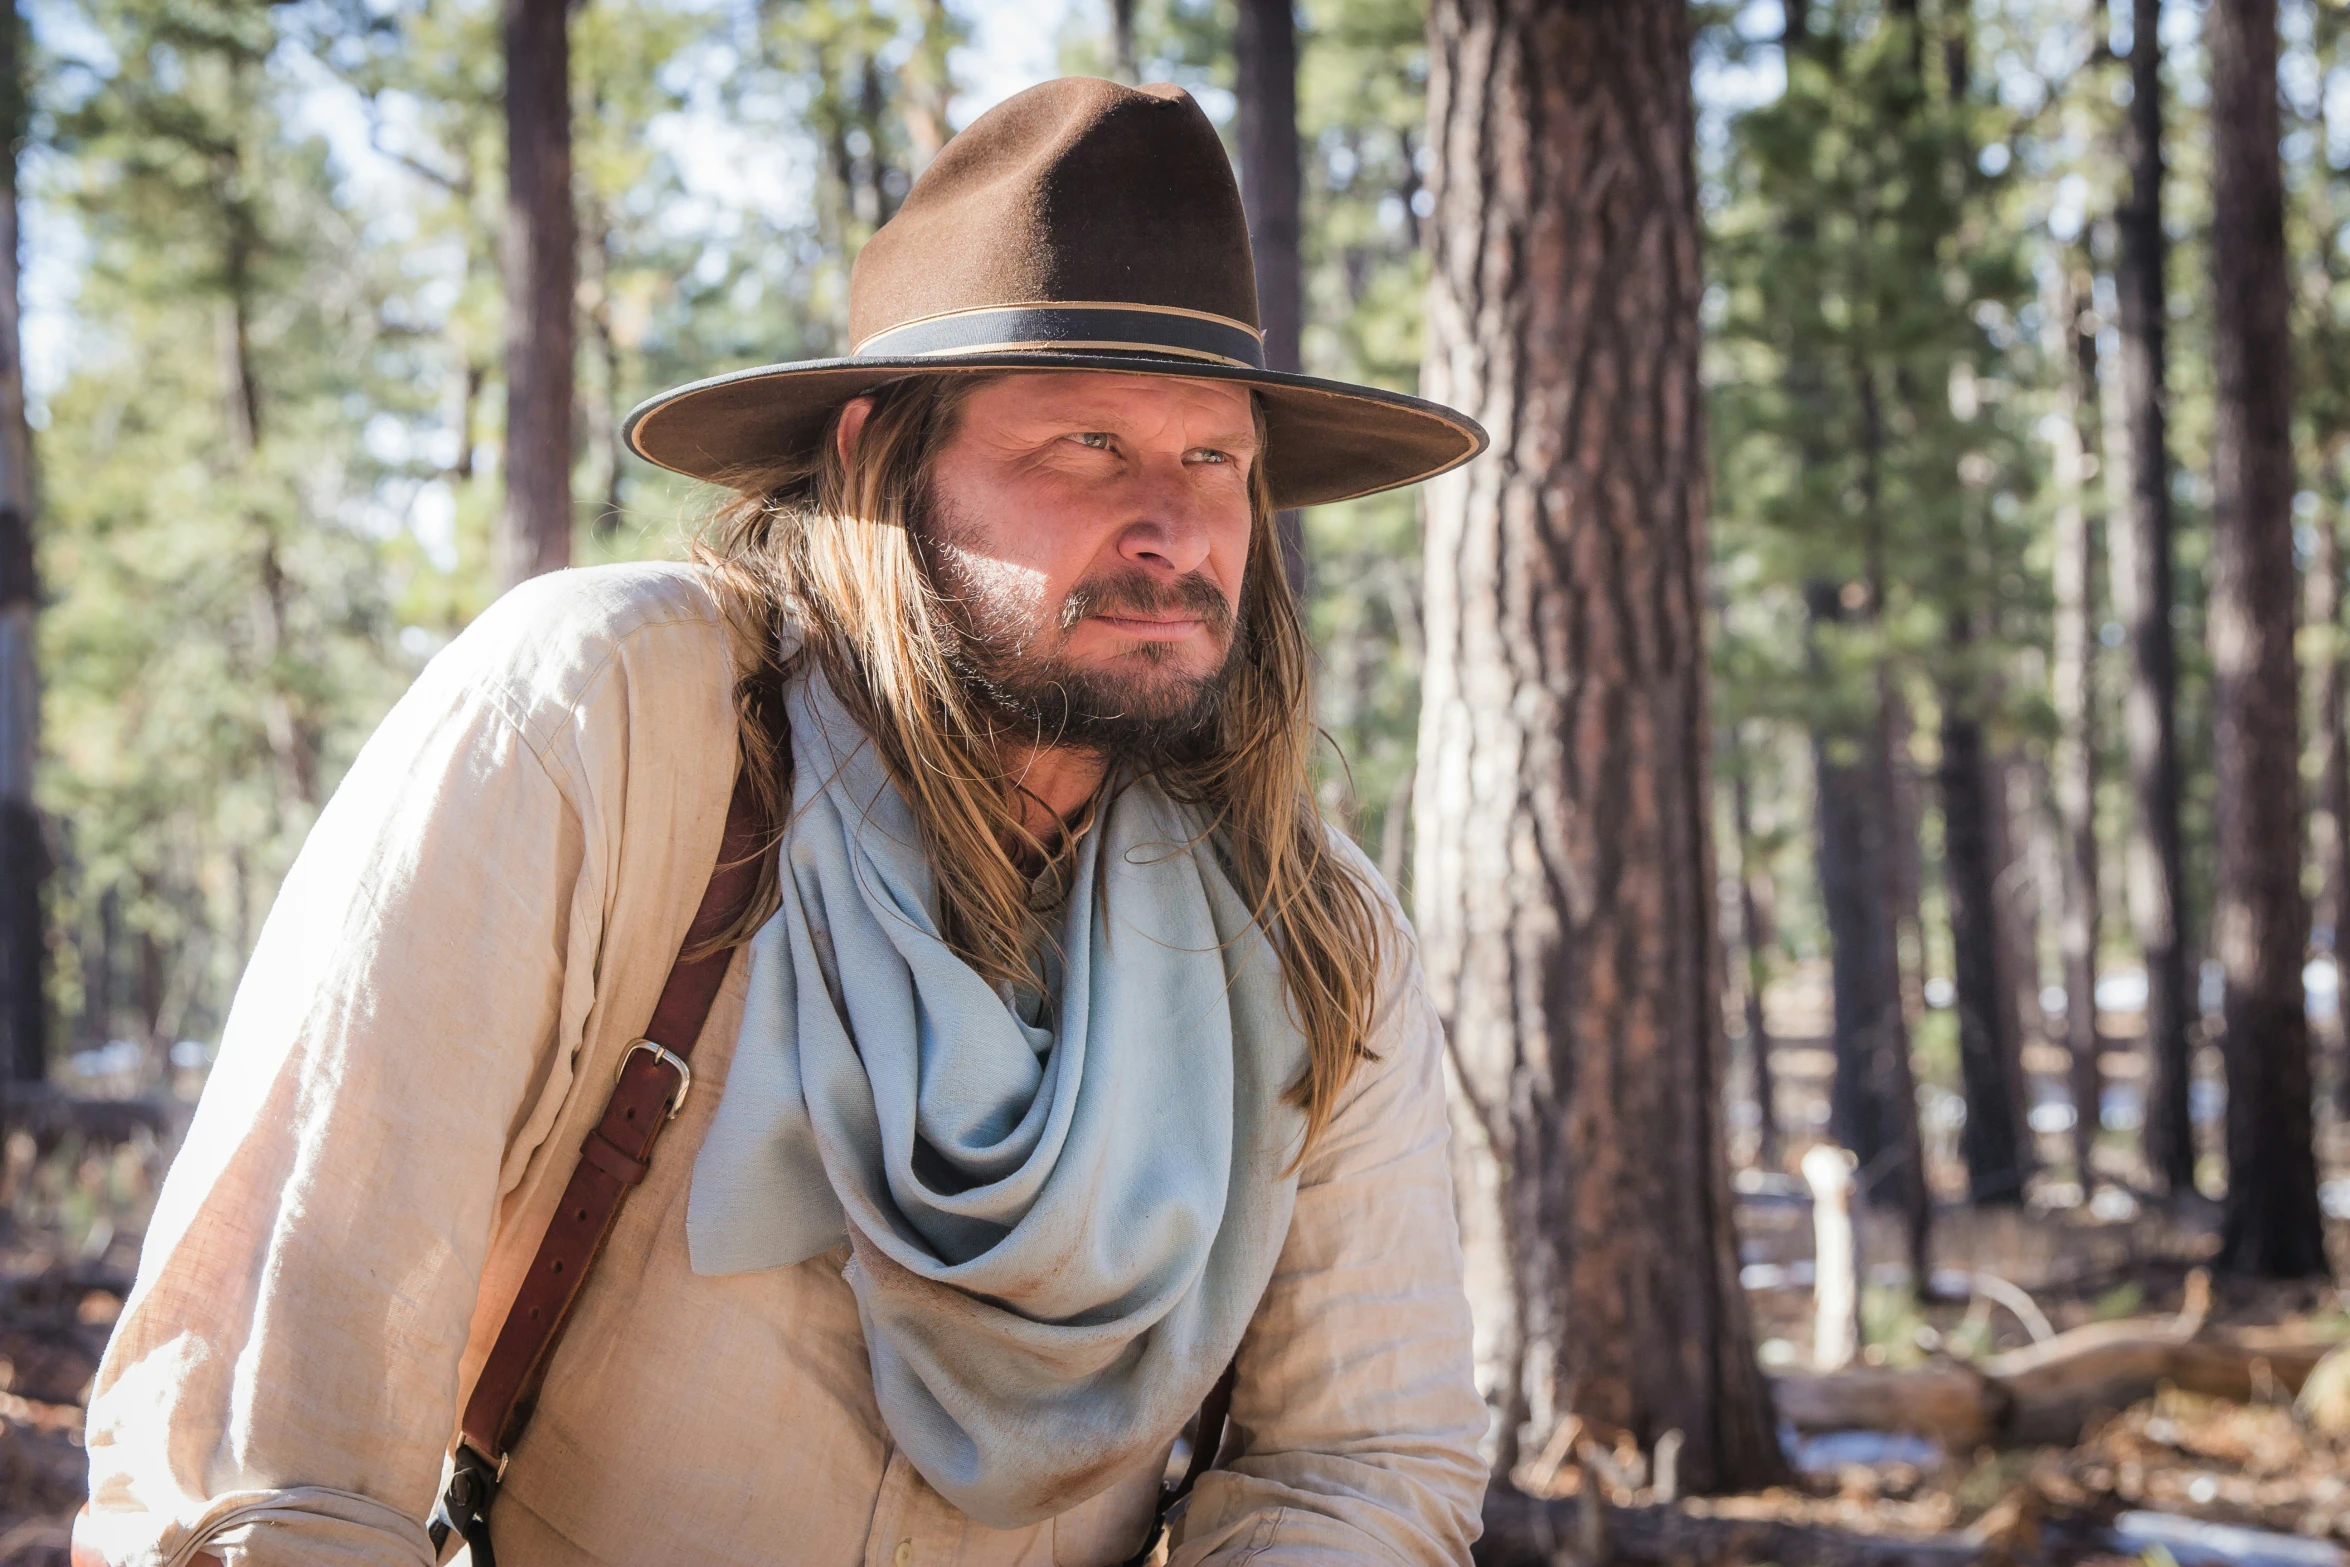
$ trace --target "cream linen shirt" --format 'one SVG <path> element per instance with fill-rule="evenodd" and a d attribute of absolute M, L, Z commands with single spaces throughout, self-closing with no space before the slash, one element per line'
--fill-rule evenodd
<path fill-rule="evenodd" d="M 201 1549 L 242 1564 L 418 1564 L 456 1418 L 632 1037 L 649 1015 L 716 856 L 736 760 L 730 643 L 713 600 L 692 567 L 632 566 L 564 572 L 512 592 L 432 662 L 363 750 L 288 875 L 238 992 L 211 1081 L 159 1199 L 134 1288 L 97 1376 L 88 1421 L 92 1500 L 80 1537 L 112 1564 L 181 1564 Z M 492 1516 L 503 1567 L 650 1567 L 663 1563 L 925 1567 L 1116 1563 L 1137 1547 L 1152 1513 L 1157 1472 L 1141 1469 L 1046 1522 L 1007 1532 L 981 1527 L 938 1496 L 898 1451 L 877 1409 L 842 1248 L 793 1267 L 719 1278 L 691 1272 L 683 1221 L 694 1158 L 724 1087 L 746 983 L 738 956 L 693 1057 L 695 1084 L 588 1283 Z M 1388 979 L 1367 1062 L 1303 1171 L 1291 1232 L 1241 1348 L 1227 1463 L 1202 1481 L 1178 1527 L 1173 1563 L 1461 1562 L 1476 1535 L 1486 1472 L 1447 1162 L 1439 1029 L 1408 941 Z"/>

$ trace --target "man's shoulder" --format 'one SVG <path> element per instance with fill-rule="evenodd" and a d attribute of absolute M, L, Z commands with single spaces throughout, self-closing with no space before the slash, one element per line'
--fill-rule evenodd
<path fill-rule="evenodd" d="M 726 619 L 701 567 L 680 563 L 632 563 L 556 571 L 520 584 L 490 606 L 434 660 L 418 687 L 469 693 L 501 709 L 536 748 L 542 748 L 602 691 L 624 691 L 634 700 L 664 706 L 689 692 L 728 708 L 733 680 L 733 653 Z"/>
<path fill-rule="evenodd" d="M 718 629 L 722 616 L 702 567 L 682 562 L 640 562 L 564 569 L 529 579 L 502 595 L 472 623 L 461 640 L 503 641 L 545 647 L 574 643 L 612 644 L 647 626 L 698 622 Z"/>
<path fill-rule="evenodd" d="M 1324 817 L 1322 824 L 1326 852 L 1354 877 L 1370 895 L 1375 905 L 1374 912 L 1385 916 L 1397 934 L 1407 941 L 1412 937 L 1409 921 L 1384 872 L 1353 836 L 1341 823 Z"/>

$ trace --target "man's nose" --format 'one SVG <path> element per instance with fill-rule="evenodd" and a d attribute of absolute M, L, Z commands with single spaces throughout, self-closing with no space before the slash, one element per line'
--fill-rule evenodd
<path fill-rule="evenodd" d="M 1180 577 L 1198 569 L 1207 558 L 1211 544 L 1208 521 L 1185 476 L 1148 472 L 1136 476 L 1132 491 L 1125 499 L 1135 512 L 1118 539 L 1120 554 L 1131 562 L 1162 569 Z"/>

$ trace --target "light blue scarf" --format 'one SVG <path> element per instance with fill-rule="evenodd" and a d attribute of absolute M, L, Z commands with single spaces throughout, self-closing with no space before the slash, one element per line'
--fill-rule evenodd
<path fill-rule="evenodd" d="M 818 673 L 789 693 L 795 780 L 779 910 L 754 939 L 749 998 L 729 1078 L 694 1171 L 687 1218 L 691 1265 L 709 1275 L 799 1264 L 848 1238 L 847 1278 L 859 1306 L 879 1408 L 896 1441 L 931 1485 L 975 1519 L 993 1527 L 1025 1526 L 1068 1508 L 1163 1450 L 1231 1357 L 1272 1270 L 1292 1213 L 1301 1116 L 1281 1098 L 1305 1059 L 1271 947 L 1226 878 L 1192 813 L 1146 782 L 1117 793 L 1079 843 L 1044 1002 L 989 984 L 940 939 L 934 881 L 909 809 L 868 740 Z"/>

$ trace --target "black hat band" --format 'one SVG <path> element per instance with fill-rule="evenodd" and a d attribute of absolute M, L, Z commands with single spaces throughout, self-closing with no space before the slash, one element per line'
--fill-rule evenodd
<path fill-rule="evenodd" d="M 1171 308 L 1108 303 L 1076 303 L 989 307 L 928 317 L 883 330 L 859 343 L 853 352 L 857 358 L 899 358 L 1026 350 L 1058 352 L 1125 352 L 1179 356 L 1263 371 L 1265 364 L 1259 333 L 1231 318 Z"/>

